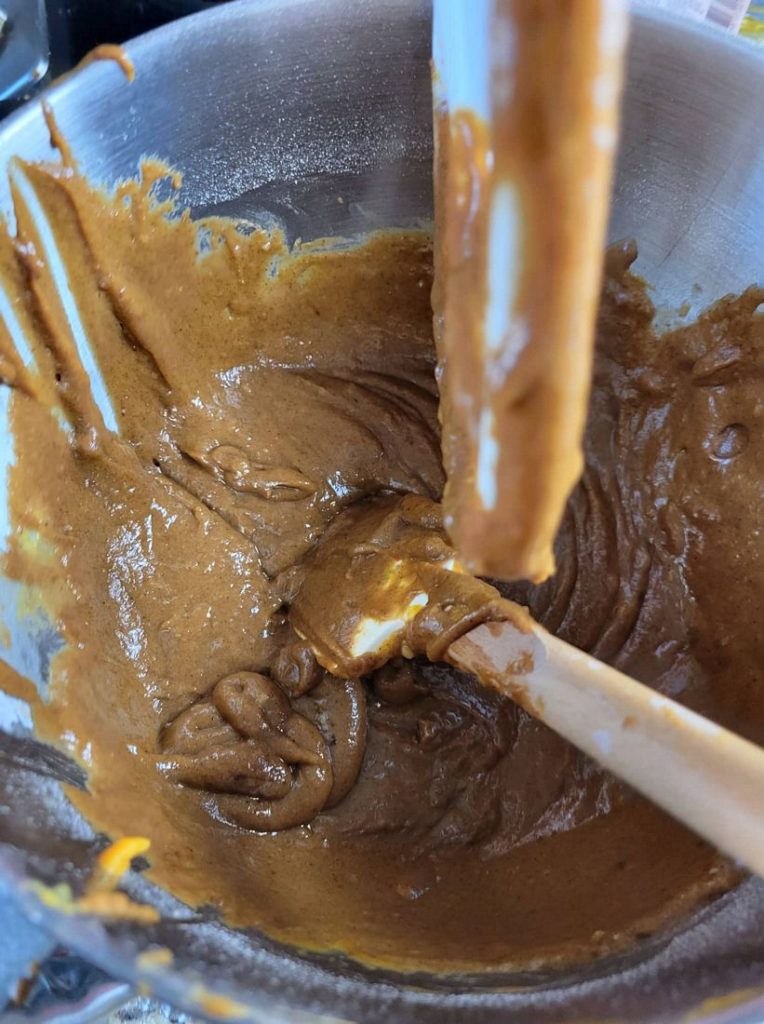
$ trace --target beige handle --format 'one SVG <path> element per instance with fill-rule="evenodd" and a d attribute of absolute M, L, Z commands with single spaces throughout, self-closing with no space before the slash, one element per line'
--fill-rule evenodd
<path fill-rule="evenodd" d="M 508 622 L 482 624 L 450 646 L 448 660 L 512 697 L 526 710 L 689 827 L 759 875 L 764 876 L 764 750 L 549 634 L 535 623 L 527 634 Z"/>

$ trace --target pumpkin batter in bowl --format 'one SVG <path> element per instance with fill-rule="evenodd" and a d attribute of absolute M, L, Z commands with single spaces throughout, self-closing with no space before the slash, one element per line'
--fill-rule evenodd
<path fill-rule="evenodd" d="M 437 539 L 442 486 L 430 301 L 431 248 L 424 233 L 384 232 L 353 245 L 317 243 L 289 250 L 280 236 L 215 218 L 197 222 L 152 198 L 163 167 L 147 163 L 141 179 L 104 196 L 68 167 L 23 165 L 14 172 L 18 238 L 2 239 L 2 280 L 15 309 L 18 331 L 1 335 L 2 377 L 11 387 L 16 460 L 10 479 L 14 532 L 4 571 L 40 596 L 64 643 L 53 658 L 48 700 L 8 669 L 2 686 L 33 704 L 37 732 L 82 762 L 89 792 L 70 791 L 73 803 L 101 831 L 149 837 L 150 876 L 192 907 L 211 905 L 235 926 L 254 925 L 284 942 L 405 969 L 473 970 L 573 964 L 626 947 L 733 885 L 738 872 L 701 841 L 623 787 L 518 708 L 442 663 L 398 658 L 365 676 L 340 679 L 321 671 L 291 631 L 287 616 L 300 564 L 341 514 L 374 515 L 388 503 Z M 557 574 L 543 585 L 505 590 L 557 634 L 756 741 L 764 740 L 761 616 L 762 555 L 756 532 L 762 477 L 761 406 L 764 342 L 761 289 L 721 302 L 693 324 L 656 337 L 646 287 L 630 273 L 634 246 L 611 249 L 603 288 L 584 477 L 571 498 L 556 548 Z M 336 587 L 326 593 L 326 614 L 331 617 Z"/>

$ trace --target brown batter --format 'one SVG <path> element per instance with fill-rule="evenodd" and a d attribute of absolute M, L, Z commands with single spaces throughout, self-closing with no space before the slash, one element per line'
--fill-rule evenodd
<path fill-rule="evenodd" d="M 14 534 L 4 570 L 41 596 L 66 645 L 52 661 L 50 701 L 38 701 L 32 686 L 7 671 L 2 685 L 33 701 L 37 730 L 78 758 L 89 774 L 89 793 L 70 793 L 79 810 L 112 837 L 135 833 L 150 838 L 151 876 L 193 906 L 213 904 L 235 925 L 253 924 L 286 941 L 407 967 L 472 968 L 569 962 L 624 947 L 732 884 L 736 873 L 700 840 L 621 787 L 515 705 L 447 666 L 399 654 L 440 653 L 427 622 L 414 618 L 404 646 L 385 666 L 331 661 L 344 627 L 343 588 L 363 581 L 362 558 L 420 559 L 430 572 L 449 572 L 436 503 L 443 488 L 430 317 L 431 253 L 425 235 L 386 233 L 353 248 L 302 247 L 290 255 L 281 238 L 213 219 L 195 225 L 149 199 L 161 167 L 146 165 L 142 184 L 125 183 L 111 199 L 94 192 L 72 169 L 23 166 L 16 187 L 18 237 L 0 240 L 0 272 L 37 365 L 24 364 L 9 335 L 0 331 L 0 373 L 10 386 L 17 460 L 11 474 Z M 573 495 L 557 543 L 558 573 L 542 586 L 513 589 L 538 619 L 567 639 L 754 739 L 764 740 L 761 616 L 762 553 L 757 538 L 762 478 L 762 291 L 721 303 L 697 323 L 657 339 L 644 286 L 627 270 L 635 253 L 625 246 L 611 253 L 602 303 L 584 479 Z M 52 279 L 53 250 L 28 213 L 30 188 L 46 213 L 105 391 L 90 388 L 82 366 L 84 342 Z M 443 592 L 437 625 L 460 630 L 497 606 L 492 587 L 454 576 L 453 605 Z M 343 566 L 323 595 L 310 592 L 311 564 L 338 557 Z"/>

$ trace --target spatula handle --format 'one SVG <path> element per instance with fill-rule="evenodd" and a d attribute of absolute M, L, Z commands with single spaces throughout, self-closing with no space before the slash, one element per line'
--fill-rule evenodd
<path fill-rule="evenodd" d="M 527 634 L 509 622 L 480 625 L 450 647 L 448 660 L 515 699 L 522 707 L 665 810 L 757 874 L 764 876 L 764 750 L 549 634 L 535 623 Z"/>

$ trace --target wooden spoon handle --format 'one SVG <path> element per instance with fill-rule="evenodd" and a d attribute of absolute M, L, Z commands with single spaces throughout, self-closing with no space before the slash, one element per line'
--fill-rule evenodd
<path fill-rule="evenodd" d="M 555 637 L 535 623 L 527 633 L 508 621 L 483 624 L 450 645 L 448 660 L 516 700 L 526 710 L 689 827 L 754 872 L 764 877 L 764 750 Z"/>

